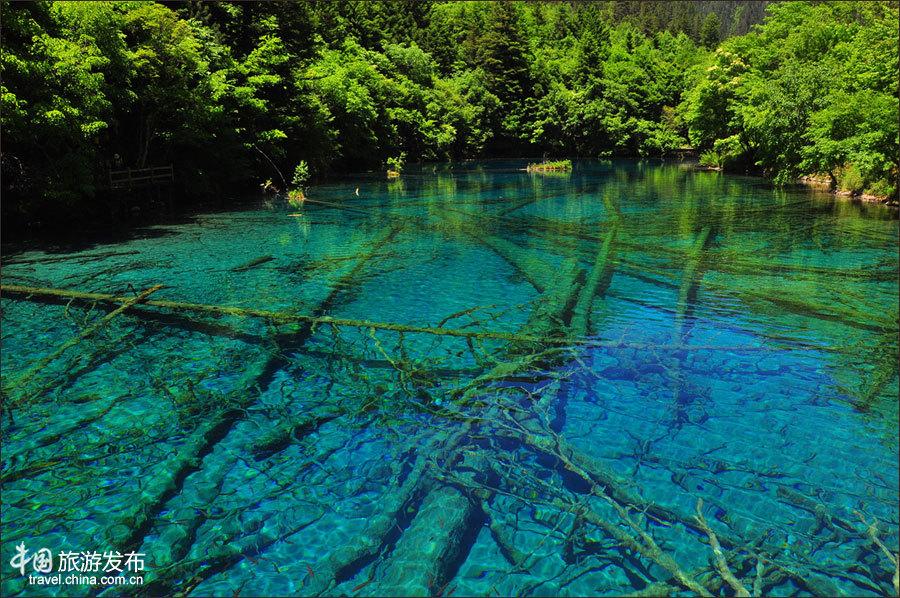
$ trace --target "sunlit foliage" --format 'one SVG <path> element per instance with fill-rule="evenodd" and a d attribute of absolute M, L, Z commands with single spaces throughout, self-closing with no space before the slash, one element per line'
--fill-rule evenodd
<path fill-rule="evenodd" d="M 409 160 L 443 160 L 505 155 L 656 156 L 690 145 L 704 152 L 706 161 L 725 167 L 762 168 L 784 183 L 801 174 L 830 174 L 841 188 L 887 195 L 897 190 L 897 4 L 889 2 L 771 3 L 761 25 L 763 2 L 526 3 L 396 2 L 259 3 L 45 2 L 3 4 L 2 72 L 3 182 L 5 212 L 22 216 L 83 211 L 102 192 L 109 169 L 174 164 L 181 197 L 208 197 L 256 187 L 267 178 L 286 185 L 296 164 L 306 161 L 311 178 L 332 172 L 381 168 L 387 158 L 405 152 Z"/>

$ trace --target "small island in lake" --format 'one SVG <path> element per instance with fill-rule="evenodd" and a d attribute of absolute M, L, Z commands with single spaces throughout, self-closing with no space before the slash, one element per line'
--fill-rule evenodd
<path fill-rule="evenodd" d="M 539 163 L 529 163 L 526 168 L 527 172 L 532 173 L 563 172 L 571 172 L 572 168 L 572 162 L 568 159 L 562 160 L 548 161 L 546 160 Z"/>

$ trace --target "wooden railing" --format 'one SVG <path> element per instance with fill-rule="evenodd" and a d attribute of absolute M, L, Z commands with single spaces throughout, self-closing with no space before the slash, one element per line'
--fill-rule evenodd
<path fill-rule="evenodd" d="M 174 182 L 174 171 L 172 165 L 138 169 L 110 170 L 109 177 L 110 189 L 126 189 L 144 186 L 170 184 Z"/>

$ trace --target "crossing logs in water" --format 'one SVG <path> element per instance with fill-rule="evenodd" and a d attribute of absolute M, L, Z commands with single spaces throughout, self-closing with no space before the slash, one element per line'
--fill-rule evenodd
<path fill-rule="evenodd" d="M 133 306 L 144 301 L 152 294 L 163 287 L 163 285 L 155 285 L 131 298 L 116 298 L 116 302 L 121 303 L 119 307 L 104 316 L 100 320 L 84 329 L 81 333 L 64 343 L 54 351 L 39 360 L 10 384 L 9 390 L 14 388 L 25 389 L 32 379 L 45 368 L 68 350 L 74 347 L 84 340 L 94 335 L 117 316 Z M 41 394 L 39 392 L 20 395 L 18 399 L 10 401 L 7 407 L 18 407 L 29 402 Z M 3 392 L 4 396 L 8 396 L 8 392 Z"/>
<path fill-rule="evenodd" d="M 446 486 L 435 486 L 432 479 L 426 486 L 419 483 L 424 479 L 421 474 L 413 477 L 412 491 L 408 495 L 404 489 L 397 497 L 394 492 L 390 492 L 388 498 L 384 505 L 385 509 L 379 523 L 372 525 L 366 533 L 372 535 L 371 541 L 366 541 L 364 547 L 350 546 L 335 552 L 333 564 L 324 570 L 318 569 L 316 578 L 320 576 L 328 580 L 326 587 L 333 587 L 335 583 L 348 577 L 369 559 L 375 558 L 385 546 L 390 534 L 395 533 L 397 516 L 399 512 L 393 509 L 394 497 L 402 505 L 418 504 L 417 493 L 422 492 L 427 488 L 436 492 L 441 493 Z M 575 458 L 570 448 L 558 443 L 542 428 L 529 424 L 526 430 L 529 434 L 523 434 L 521 430 L 516 433 L 517 438 L 526 440 L 526 444 L 531 443 L 551 455 L 568 455 L 571 462 L 576 463 Z M 547 302 L 545 312 L 547 317 L 535 315 L 535 324 L 547 327 L 542 332 L 552 332 L 565 324 L 567 316 L 564 309 L 559 308 L 559 304 L 568 305 L 574 293 L 562 292 L 559 302 Z M 423 580 L 428 586 L 428 572 L 446 570 L 445 562 L 451 552 L 443 549 L 435 551 L 435 557 L 429 556 L 426 561 L 417 565 L 415 576 L 419 582 Z M 205 578 L 232 565 L 243 557 L 241 554 L 222 555 L 221 560 L 216 560 L 216 567 L 206 568 L 191 580 L 190 585 L 201 578 Z M 677 574 L 669 569 L 674 578 L 684 580 L 678 584 L 687 586 L 695 580 L 699 582 L 701 587 L 705 587 L 712 591 L 716 588 L 714 583 L 694 572 L 686 572 L 682 570 Z M 600 477 L 593 471 L 587 472 L 583 466 L 579 466 L 582 475 L 588 475 L 597 485 L 599 480 L 603 479 L 604 485 L 622 488 L 626 485 L 620 480 L 610 477 L 604 479 Z M 574 282 L 579 275 L 576 269 L 572 277 L 573 283 L 569 288 L 577 290 L 577 296 L 574 300 L 575 305 L 584 304 L 583 294 L 589 291 L 590 284 Z M 629 526 L 634 536 L 619 538 L 624 545 L 630 546 L 632 542 L 640 542 L 634 546 L 653 547 L 638 532 Z M 433 509 L 426 509 L 422 507 L 416 517 L 423 517 L 416 525 L 422 529 L 428 529 L 430 523 L 434 523 Z M 398 559 L 393 563 L 385 563 L 385 571 L 396 566 L 400 571 L 401 564 L 404 559 L 399 559 L 400 555 L 411 553 L 411 548 L 398 544 L 395 549 Z M 642 511 L 647 504 L 632 496 L 619 495 L 616 502 L 625 502 Z M 611 537 L 617 538 L 619 533 L 603 526 L 597 518 L 589 513 L 582 513 L 582 518 L 601 528 L 607 530 Z M 536 339 L 536 335 L 526 335 L 522 334 L 513 339 L 506 339 L 512 341 L 520 341 L 526 345 Z M 521 368 L 514 364 L 508 367 L 509 375 L 514 375 L 530 368 L 529 364 Z M 490 409 L 477 415 L 483 417 L 496 415 L 499 411 Z M 683 519 L 680 515 L 672 513 L 664 513 L 671 516 L 671 520 L 684 523 Z M 653 509 L 646 512 L 653 516 L 660 517 L 664 512 L 657 509 Z M 468 523 L 462 523 L 451 530 L 457 532 L 466 527 Z M 574 318 L 569 318 L 571 329 L 583 327 L 574 323 Z M 549 442 L 533 440 L 539 433 L 543 439 L 550 438 Z M 619 528 L 628 523 L 623 519 L 621 523 L 609 523 Z M 322 319 L 312 323 L 324 324 L 333 321 Z M 564 509 L 570 506 L 565 504 L 557 504 L 557 508 Z M 382 326 L 378 330 L 392 330 L 391 326 Z M 521 349 L 527 357 L 531 348 Z M 555 357 L 551 354 L 544 354 L 544 358 L 551 359 Z M 360 326 L 357 320 L 353 325 L 360 327 L 372 328 L 372 326 Z M 735 544 L 727 544 L 724 539 L 722 544 L 728 546 L 735 546 Z M 168 583 L 174 583 L 177 577 L 173 577 Z M 515 356 L 516 351 L 510 350 L 510 355 Z M 607 492 L 615 496 L 614 492 L 606 488 Z M 589 275 L 585 278 L 589 281 L 594 277 Z M 449 442 L 447 446 L 453 446 L 454 442 Z M 449 538 L 456 537 L 447 532 Z M 534 359 L 530 361 L 531 365 L 535 363 Z M 452 548 L 448 541 L 447 548 Z M 172 584 L 164 587 L 173 588 Z M 558 318 L 556 314 L 564 314 Z M 661 558 L 658 554 L 655 558 Z M 596 467 L 591 465 L 592 470 Z M 453 516 L 454 521 L 458 518 Z M 548 342 L 545 337 L 544 342 Z"/>
<path fill-rule="evenodd" d="M 204 459 L 214 447 L 227 437 L 236 424 L 247 416 L 248 410 L 256 401 L 260 391 L 254 389 L 265 389 L 271 376 L 277 369 L 278 363 L 285 358 L 277 337 L 272 339 L 272 346 L 261 354 L 257 362 L 249 367 L 241 382 L 227 400 L 226 405 L 205 422 L 182 450 L 171 467 L 167 467 L 163 478 L 154 483 L 155 491 L 145 500 L 134 506 L 128 514 L 109 533 L 111 543 L 123 550 L 133 550 L 141 546 L 159 514 L 170 500 L 181 493 L 189 475 L 202 470 Z M 394 238 L 400 231 L 400 227 L 392 227 L 382 232 L 358 258 L 354 267 L 337 282 L 330 293 L 318 305 L 310 319 L 321 319 L 322 315 L 333 303 L 346 286 L 352 283 L 371 257 Z M 178 523 L 187 531 L 197 524 L 192 520 L 203 515 L 195 510 L 193 518 Z M 293 338 L 303 341 L 312 330 L 308 325 L 305 330 L 297 331 Z M 242 315 L 227 307 L 222 311 L 214 308 L 210 311 L 234 315 Z M 157 307 L 171 307 L 170 302 L 157 302 Z M 183 558 L 184 554 L 174 554 L 173 559 Z"/>

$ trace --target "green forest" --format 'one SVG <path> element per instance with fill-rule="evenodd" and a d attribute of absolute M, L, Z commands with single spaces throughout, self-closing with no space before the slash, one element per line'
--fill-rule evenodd
<path fill-rule="evenodd" d="M 16 2 L 2 1 L 2 186 L 4 223 L 68 221 L 101 213 L 110 169 L 173 165 L 180 203 L 258 189 L 267 180 L 280 190 L 336 173 L 385 168 L 388 160 L 435 161 L 509 156 L 563 158 L 658 157 L 693 148 L 705 166 L 765 174 L 781 185 L 804 175 L 826 176 L 837 189 L 880 196 L 896 196 L 898 175 L 898 2 L 423 2 L 412 0 L 372 2 Z"/>

